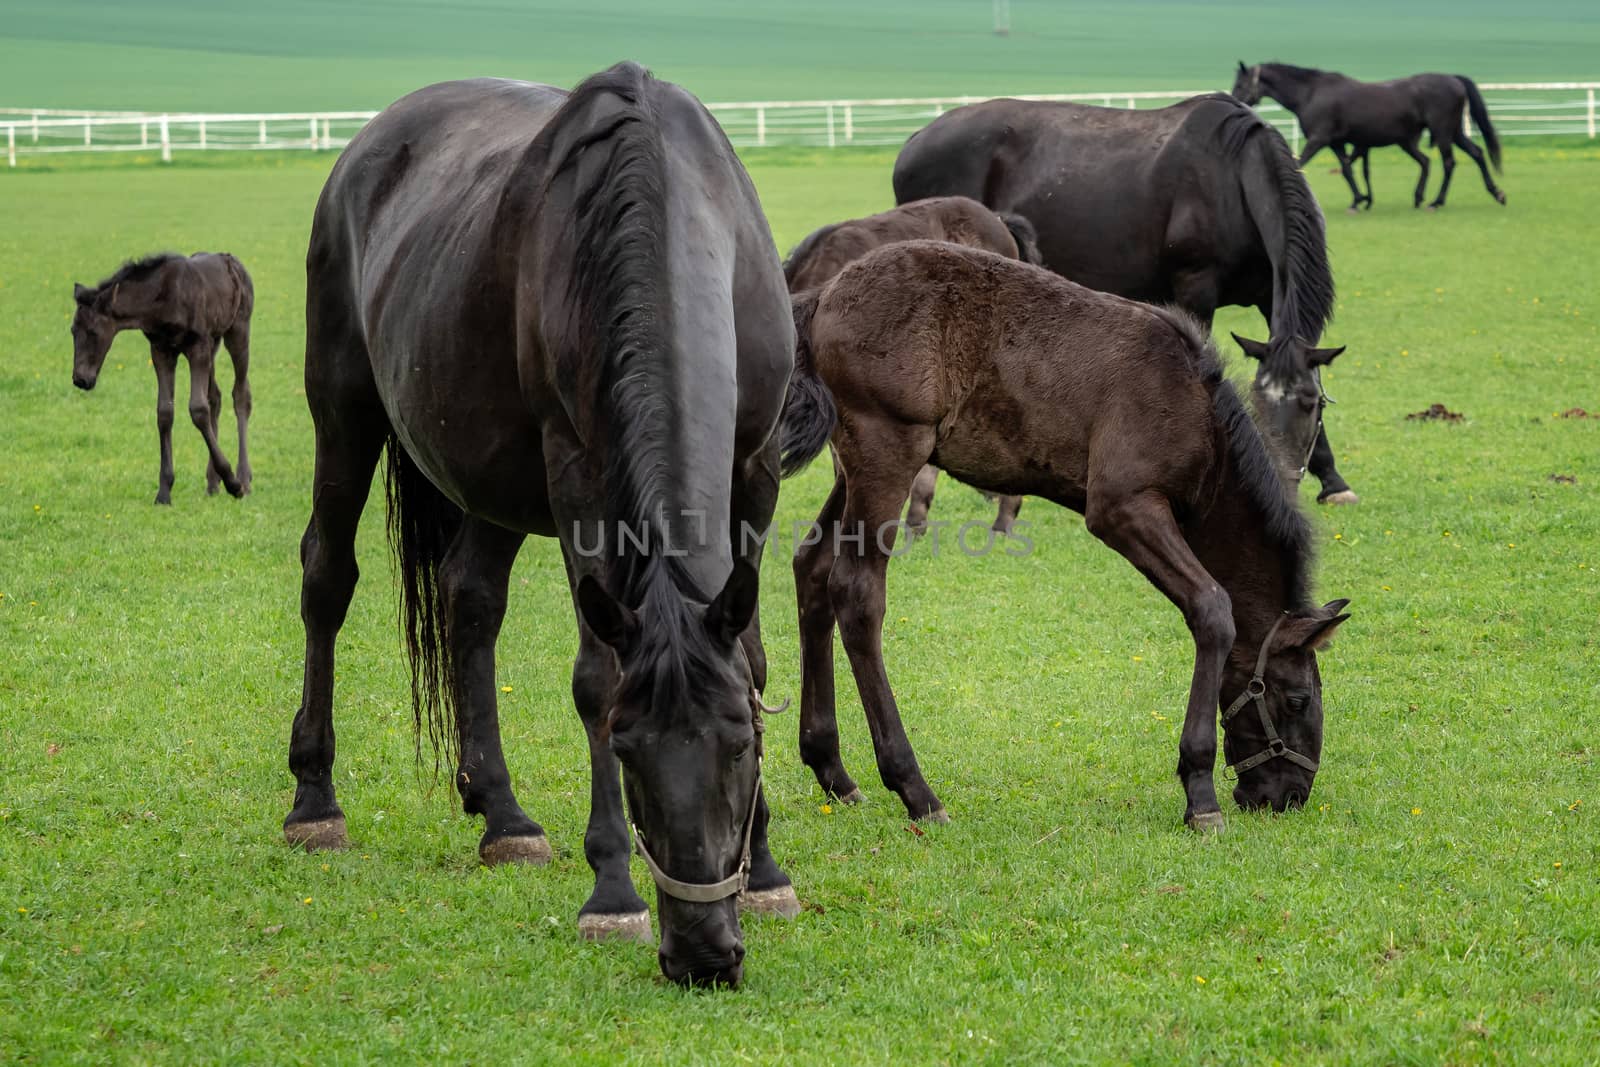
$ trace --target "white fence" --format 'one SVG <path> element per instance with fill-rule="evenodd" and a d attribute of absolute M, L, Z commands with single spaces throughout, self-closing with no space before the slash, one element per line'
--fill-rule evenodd
<path fill-rule="evenodd" d="M 178 114 L 0 109 L 0 123 L 9 165 L 15 168 L 19 157 L 62 153 L 158 151 L 165 161 L 176 151 L 214 150 L 341 149 L 376 112 L 367 111 L 255 114 Z M 804 146 L 820 147 L 897 145 L 943 112 L 987 97 L 951 96 L 935 98 L 727 103 L 707 105 L 737 147 Z M 1600 82 L 1482 84 L 1488 106 L 1501 136 L 1568 134 L 1597 137 L 1596 93 Z M 1206 90 L 1028 95 L 1019 99 L 1073 101 L 1122 108 L 1162 107 Z M 1297 149 L 1301 135 L 1292 115 L 1269 103 L 1260 110 Z"/>

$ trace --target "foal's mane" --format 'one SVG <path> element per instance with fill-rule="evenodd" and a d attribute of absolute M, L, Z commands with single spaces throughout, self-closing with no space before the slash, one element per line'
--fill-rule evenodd
<path fill-rule="evenodd" d="M 675 471 L 671 445 L 673 427 L 684 415 L 673 408 L 671 327 L 672 303 L 667 290 L 665 156 L 658 105 L 663 86 L 640 66 L 625 62 L 590 77 L 574 89 L 541 136 L 558 151 L 551 159 L 547 182 L 571 174 L 571 202 L 554 206 L 568 211 L 573 261 L 558 304 L 547 307 L 544 325 L 562 382 L 575 383 L 579 401 L 600 411 L 589 424 L 608 428 L 605 507 L 596 517 L 648 534 L 648 547 L 611 557 L 610 593 L 645 620 L 630 658 L 646 669 L 628 672 L 623 683 L 632 690 L 654 689 L 653 707 L 674 707 L 715 669 L 720 656 L 687 602 L 708 600 L 677 557 L 663 554 L 667 529 L 664 518 Z M 614 550 L 613 530 L 608 528 L 605 544 Z"/>
<path fill-rule="evenodd" d="M 1308 602 L 1314 553 L 1311 527 L 1283 485 L 1277 468 L 1255 424 L 1226 374 L 1224 362 L 1207 331 L 1190 314 L 1174 306 L 1155 309 L 1185 338 L 1196 361 L 1195 369 L 1205 387 L 1211 392 L 1216 430 L 1225 438 L 1230 468 L 1236 483 L 1260 522 L 1267 542 L 1281 551 L 1289 599 L 1298 607 Z"/>
<path fill-rule="evenodd" d="M 1314 346 L 1333 316 L 1335 288 L 1327 251 L 1324 217 L 1319 206 L 1285 140 L 1251 108 L 1227 95 L 1214 97 L 1231 108 L 1216 129 L 1226 157 L 1244 162 L 1247 145 L 1259 143 L 1268 171 L 1267 178 L 1280 203 L 1274 213 L 1281 222 L 1282 238 L 1280 247 L 1270 249 L 1275 276 L 1270 342 L 1265 371 L 1287 375 L 1292 368 L 1278 364 L 1279 359 L 1288 359 L 1288 342 L 1295 336 Z"/>
<path fill-rule="evenodd" d="M 180 254 L 168 251 L 151 254 L 143 257 L 125 261 L 114 273 L 103 280 L 94 288 L 98 291 L 125 282 L 137 282 L 145 279 L 170 262 L 187 258 Z"/>

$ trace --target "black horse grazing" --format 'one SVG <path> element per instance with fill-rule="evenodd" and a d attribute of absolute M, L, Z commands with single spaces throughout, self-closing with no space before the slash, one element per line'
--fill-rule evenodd
<path fill-rule="evenodd" d="M 1262 357 L 1252 397 L 1287 484 L 1294 488 L 1307 466 L 1321 483 L 1319 502 L 1348 503 L 1358 499 L 1338 472 L 1324 431 L 1319 368 L 1342 351 L 1313 349 L 1333 312 L 1334 291 L 1321 212 L 1283 139 L 1246 106 L 1220 93 L 1161 109 L 1142 111 L 1000 99 L 951 110 L 913 136 L 899 154 L 893 176 L 896 199 L 902 203 L 938 195 L 970 195 L 997 211 L 1021 214 L 1035 225 L 1044 266 L 1085 286 L 1151 303 L 1175 303 L 1209 325 L 1218 306 L 1258 306 L 1270 325 L 1270 341 L 1246 350 Z"/>
<path fill-rule="evenodd" d="M 140 329 L 148 339 L 158 383 L 157 421 L 160 444 L 160 469 L 156 504 L 170 504 L 174 475 L 171 440 L 177 360 L 180 355 L 188 357 L 190 368 L 189 412 L 207 445 L 206 492 L 216 494 L 219 482 L 236 498 L 250 492 L 252 477 L 247 448 L 247 424 L 253 406 L 248 377 L 250 321 L 253 309 L 253 284 L 243 265 L 231 254 L 199 253 L 186 257 L 168 252 L 128 262 L 94 288 L 75 284 L 76 310 L 71 329 L 74 341 L 74 385 L 92 391 L 117 332 Z M 219 343 L 225 344 L 235 367 L 232 394 L 238 432 L 238 466 L 235 472 L 216 440 L 222 399 L 215 375 L 215 357 Z"/>
<path fill-rule="evenodd" d="M 1195 641 L 1196 658 L 1179 749 L 1178 771 L 1187 797 L 1186 823 L 1199 830 L 1223 824 L 1213 781 L 1218 704 L 1226 704 L 1224 751 L 1239 780 L 1233 796 L 1241 806 L 1285 809 L 1306 801 L 1318 766 L 1324 730 L 1316 651 L 1345 620 L 1343 599 L 1316 608 L 1309 600 L 1310 536 L 1203 330 L 1186 315 L 1094 291 L 992 253 L 921 240 L 885 247 L 855 262 L 825 288 L 795 297 L 796 370 L 784 416 L 784 471 L 796 471 L 832 440 L 840 474 L 817 522 L 825 534 L 795 556 L 803 668 L 801 752 L 823 788 L 849 801 L 860 797 L 840 758 L 834 703 L 832 631 L 836 620 L 869 721 L 880 775 L 914 818 L 944 818 L 944 807 L 922 776 L 887 678 L 881 632 L 886 602 L 885 583 L 899 509 L 918 470 L 929 461 L 961 480 L 992 491 L 1043 497 L 1084 514 L 1089 531 L 1127 559 L 1181 610 Z"/>
<path fill-rule="evenodd" d="M 737 984 L 744 954 L 737 905 L 796 914 L 794 891 L 768 851 L 758 704 L 767 666 L 758 635 L 756 566 L 778 491 L 777 425 L 792 364 L 793 325 L 777 252 L 751 182 L 717 124 L 692 95 L 623 63 L 571 91 L 493 78 L 437 84 L 402 98 L 364 128 L 336 163 L 316 209 L 307 261 L 307 396 L 317 433 L 313 508 L 303 543 L 304 699 L 294 721 L 289 762 L 298 784 L 285 835 L 309 847 L 341 847 L 347 836 L 332 782 L 334 644 L 358 578 L 353 539 L 380 454 L 387 445 L 389 523 L 401 567 L 416 724 L 458 761 L 456 784 L 466 812 L 483 816 L 482 862 L 543 861 L 551 854 L 543 832 L 515 800 L 500 745 L 494 658 L 513 562 L 528 534 L 559 538 L 578 618 L 579 648 L 571 686 L 591 755 L 591 810 L 583 847 L 597 881 L 578 918 L 583 935 L 651 937 L 648 909 L 629 881 L 630 811 L 639 850 L 659 887 L 662 971 L 677 982 Z"/>
<path fill-rule="evenodd" d="M 1478 166 L 1489 194 L 1503 206 L 1507 198 L 1492 179 L 1489 160 L 1497 172 L 1502 165 L 1499 140 L 1478 87 L 1467 76 L 1427 73 L 1379 83 L 1363 82 L 1338 73 L 1277 63 L 1263 63 L 1248 68 L 1240 61 L 1231 94 L 1252 107 L 1268 96 L 1296 115 L 1306 140 L 1298 161 L 1303 166 L 1324 147 L 1332 149 L 1354 198 L 1349 211 L 1373 204 L 1368 153 L 1374 147 L 1398 145 L 1419 164 L 1421 172 L 1414 194 L 1414 207 L 1423 205 L 1430 162 L 1418 145 L 1425 131 L 1440 153 L 1445 175 L 1430 210 L 1444 206 L 1455 166 L 1452 146 L 1461 147 Z M 1469 109 L 1473 122 L 1484 137 L 1489 159 L 1467 135 L 1463 120 Z M 1366 191 L 1363 195 L 1351 170 L 1354 159 L 1362 161 Z"/>
<path fill-rule="evenodd" d="M 1034 264 L 1040 263 L 1036 234 L 1030 221 L 1018 215 L 999 215 L 969 197 L 936 197 L 907 204 L 871 216 L 830 224 L 811 233 L 793 249 L 784 264 L 785 279 L 792 294 L 823 286 L 850 262 L 885 244 L 914 239 L 932 239 L 981 248 Z M 909 532 L 920 535 L 925 529 L 937 482 L 938 468 L 928 465 L 919 473 L 910 496 L 906 519 Z M 1001 497 L 992 529 L 1009 534 L 1020 511 L 1021 497 Z"/>

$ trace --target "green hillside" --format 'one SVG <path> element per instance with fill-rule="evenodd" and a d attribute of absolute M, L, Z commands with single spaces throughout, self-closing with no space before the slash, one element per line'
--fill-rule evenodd
<path fill-rule="evenodd" d="M 812 0 L 803 4 L 756 0 L 599 0 L 585 4 L 474 0 L 289 0 L 268 4 L 238 0 L 8 0 L 0 27 L 0 106 L 217 110 L 277 110 L 379 107 L 422 83 L 488 73 L 565 84 L 623 57 L 637 59 L 709 100 L 762 99 L 1222 86 L 1235 59 L 1278 58 L 1377 78 L 1433 68 L 1468 73 L 1481 80 L 1591 79 L 1600 76 L 1600 5 L 1590 0 L 1543 0 L 1511 6 L 1492 0 L 1446 0 L 1241 3 L 1014 0 L 1009 38 L 991 33 L 991 5 L 983 0 Z"/>

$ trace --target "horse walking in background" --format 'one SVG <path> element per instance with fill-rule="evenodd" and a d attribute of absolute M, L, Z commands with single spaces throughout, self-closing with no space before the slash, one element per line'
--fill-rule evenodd
<path fill-rule="evenodd" d="M 800 547 L 794 560 L 802 647 L 801 753 L 824 790 L 850 801 L 860 795 L 841 761 L 835 712 L 832 633 L 837 622 L 869 722 L 880 775 L 914 818 L 944 819 L 944 806 L 921 774 L 887 676 L 882 641 L 886 577 L 899 511 L 916 472 L 929 461 L 964 482 L 993 491 L 1043 497 L 1084 514 L 1089 531 L 1120 553 L 1179 608 L 1195 640 L 1196 658 L 1179 747 L 1178 771 L 1187 797 L 1186 823 L 1197 829 L 1217 829 L 1223 822 L 1213 783 L 1217 712 L 1224 702 L 1225 756 L 1239 778 L 1233 797 L 1243 807 L 1294 808 L 1308 798 L 1320 757 L 1324 720 L 1315 652 L 1345 620 L 1343 600 L 1316 607 L 1310 601 L 1311 535 L 1200 325 L 1186 315 L 1088 289 L 1039 269 L 983 251 L 922 240 L 887 246 L 851 264 L 825 288 L 795 297 L 796 370 L 783 420 L 784 471 L 797 471 L 831 439 L 840 473 L 817 521 L 824 536 Z"/>
<path fill-rule="evenodd" d="M 584 850 L 596 882 L 578 917 L 582 935 L 651 938 L 649 912 L 628 875 L 635 846 L 658 885 L 661 969 L 675 982 L 737 984 L 744 954 L 738 907 L 797 914 L 795 891 L 768 851 L 760 736 L 766 662 L 759 638 L 757 564 L 778 493 L 777 427 L 792 366 L 793 322 L 778 255 L 752 184 L 718 124 L 692 95 L 623 63 L 572 90 L 489 78 L 438 84 L 404 97 L 364 127 L 336 162 L 316 209 L 307 261 L 306 392 L 316 432 L 312 512 L 302 543 L 305 676 L 288 759 L 298 785 L 284 835 L 307 848 L 343 847 L 347 828 L 334 791 L 334 645 L 357 581 L 355 534 L 380 455 L 387 448 L 389 524 L 400 565 L 416 726 L 454 760 L 463 810 L 486 820 L 478 851 L 484 863 L 547 861 L 551 847 L 514 796 L 500 740 L 494 656 L 514 561 L 528 534 L 559 538 L 580 634 L 571 690 L 588 741 L 592 786 Z"/>
<path fill-rule="evenodd" d="M 170 505 L 174 477 L 171 440 L 177 360 L 184 355 L 190 366 L 189 414 L 208 447 L 207 494 L 216 494 L 220 482 L 235 498 L 250 492 L 252 476 L 247 447 L 247 426 L 253 403 L 248 378 L 250 322 L 253 309 L 253 283 L 241 262 L 229 253 L 198 253 L 188 257 L 167 252 L 128 262 L 95 287 L 74 285 L 76 309 L 71 329 L 74 341 L 73 385 L 92 391 L 117 332 L 136 328 L 146 334 L 158 383 L 157 424 L 160 443 L 160 468 L 156 504 Z M 235 369 L 232 396 L 238 434 L 238 464 L 235 472 L 216 439 L 222 400 L 214 372 L 218 344 L 225 344 Z"/>
<path fill-rule="evenodd" d="M 783 267 L 790 292 L 796 294 L 825 285 L 848 263 L 885 244 L 914 239 L 933 239 L 980 248 L 1030 263 L 1040 264 L 1036 233 L 1030 221 L 1016 214 L 999 215 L 969 197 L 937 197 L 910 203 L 874 215 L 824 226 L 806 237 L 793 249 Z M 924 533 L 937 482 L 938 469 L 930 465 L 920 472 L 911 492 L 906 518 L 908 528 L 912 534 Z M 993 530 L 1009 534 L 1020 510 L 1021 497 L 1000 497 Z"/>
<path fill-rule="evenodd" d="M 1502 168 L 1499 140 L 1478 87 L 1467 76 L 1429 73 L 1377 83 L 1359 81 L 1339 73 L 1278 63 L 1265 63 L 1247 67 L 1240 61 L 1231 95 L 1253 107 L 1264 97 L 1272 99 L 1297 116 L 1306 141 L 1298 159 L 1302 167 L 1323 148 L 1331 148 L 1353 196 L 1350 212 L 1373 204 L 1368 153 L 1375 147 L 1398 145 L 1418 163 L 1421 172 L 1414 193 L 1414 208 L 1423 204 L 1430 168 L 1429 159 L 1419 146 L 1425 132 L 1441 157 L 1445 176 L 1429 210 L 1444 207 L 1455 167 L 1452 147 L 1460 147 L 1478 165 L 1487 191 L 1499 204 L 1506 204 L 1506 195 L 1494 182 L 1489 163 L 1498 171 Z M 1487 145 L 1488 157 L 1468 136 L 1463 119 L 1468 112 Z M 1358 158 L 1362 164 L 1366 193 L 1360 191 L 1351 164 Z"/>
<path fill-rule="evenodd" d="M 1318 370 L 1343 349 L 1314 349 L 1334 310 L 1334 288 L 1320 209 L 1281 136 L 1244 105 L 1221 93 L 1154 110 L 1122 110 L 1063 103 L 998 99 L 951 110 L 911 137 L 897 158 L 893 178 L 896 200 L 903 203 L 939 195 L 968 195 L 1001 212 L 1021 214 L 1035 225 L 1044 266 L 1084 286 L 1146 302 L 1178 304 L 1208 327 L 1218 306 L 1257 306 L 1270 325 L 1270 341 L 1246 349 L 1260 361 L 1251 398 L 1286 484 L 1293 490 L 1307 467 L 1320 481 L 1319 503 L 1350 503 L 1358 499 L 1338 471 L 1321 422 L 1325 401 Z"/>

